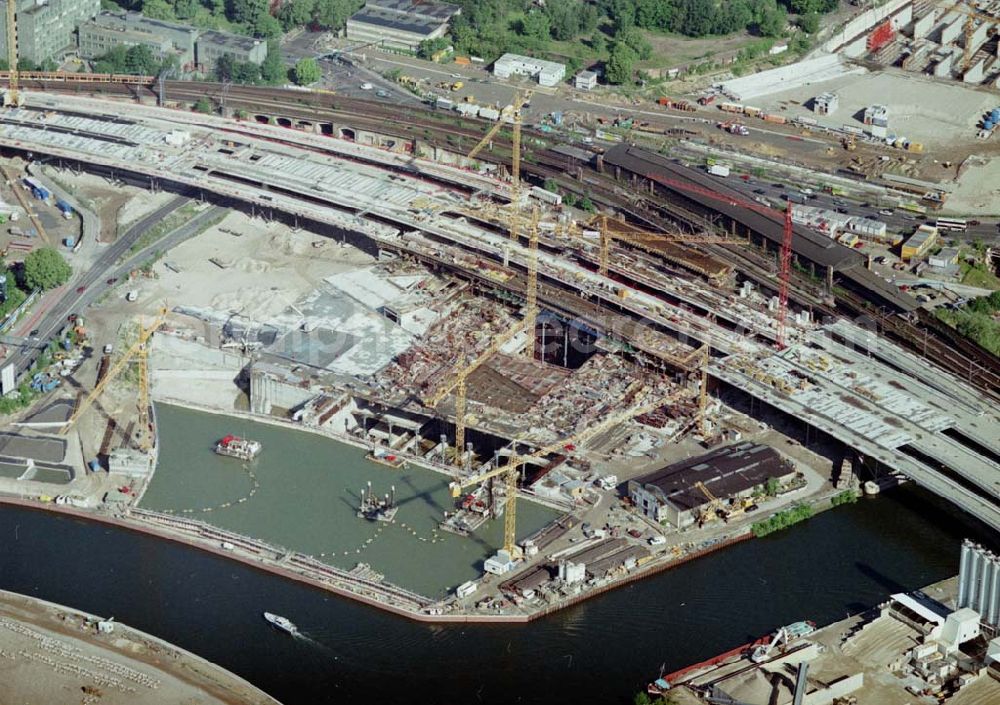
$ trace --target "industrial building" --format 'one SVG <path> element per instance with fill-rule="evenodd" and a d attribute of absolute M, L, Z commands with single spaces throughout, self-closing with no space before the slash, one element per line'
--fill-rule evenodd
<path fill-rule="evenodd" d="M 945 247 L 936 253 L 928 256 L 928 263 L 931 267 L 946 268 L 957 263 L 960 252 L 958 248 L 952 247 Z"/>
<path fill-rule="evenodd" d="M 182 70 L 211 73 L 222 56 L 229 55 L 236 61 L 260 65 L 267 56 L 267 44 L 264 40 L 213 30 L 201 30 L 185 24 L 148 18 L 137 12 L 112 13 L 105 12 L 80 25 L 78 40 L 80 57 L 87 59 L 98 58 L 117 46 L 146 45 L 158 59 L 174 53 Z M 21 21 L 19 16 L 18 23 L 20 29 Z"/>
<path fill-rule="evenodd" d="M 150 47 L 156 57 L 161 59 L 169 53 L 175 52 L 181 67 L 186 70 L 193 68 L 198 29 L 187 25 L 144 17 L 140 12 L 102 12 L 93 19 L 82 23 L 79 28 L 78 42 L 80 58 L 92 59 L 102 56 L 117 46 L 145 45 Z"/>
<path fill-rule="evenodd" d="M 262 64 L 267 55 L 267 44 L 264 40 L 211 30 L 201 33 L 198 37 L 196 45 L 196 63 L 198 71 L 202 73 L 212 73 L 219 59 L 226 55 L 231 56 L 235 61 L 245 63 Z"/>
<path fill-rule="evenodd" d="M 839 106 L 839 98 L 835 93 L 825 92 L 814 98 L 814 111 L 819 114 L 824 115 L 830 115 L 834 113 Z"/>
<path fill-rule="evenodd" d="M 76 44 L 74 34 L 78 26 L 83 22 L 96 16 L 101 10 L 100 0 L 49 0 L 43 3 L 32 0 L 18 0 L 17 7 L 18 52 L 20 57 L 39 64 L 47 59 L 59 60 L 63 54 L 73 50 Z M 0 14 L 0 55 L 7 57 L 6 26 L 6 2 Z"/>
<path fill-rule="evenodd" d="M 561 82 L 565 76 L 566 68 L 564 64 L 508 53 L 496 60 L 493 68 L 495 76 L 506 79 L 514 75 L 523 75 L 536 78 L 539 84 L 543 86 L 554 86 Z"/>
<path fill-rule="evenodd" d="M 422 2 L 418 0 L 369 0 L 362 8 L 347 20 L 345 30 L 347 38 L 353 41 L 378 43 L 387 48 L 416 51 L 422 41 L 435 39 L 445 36 L 450 20 L 462 11 L 458 6 L 439 2 Z"/>
<path fill-rule="evenodd" d="M 644 515 L 655 521 L 668 523 L 678 528 L 683 528 L 696 522 L 709 505 L 721 503 L 728 504 L 737 499 L 750 497 L 772 479 L 784 484 L 795 476 L 795 468 L 771 447 L 748 442 L 744 442 L 676 463 L 628 482 L 628 490 L 631 500 Z"/>
<path fill-rule="evenodd" d="M 971 608 L 980 614 L 983 623 L 995 631 L 1000 627 L 1000 557 L 981 546 L 967 539 L 963 542 L 961 550 L 958 595 L 957 603 L 960 608 Z"/>
<path fill-rule="evenodd" d="M 574 83 L 574 87 L 579 90 L 591 91 L 597 87 L 598 81 L 598 74 L 593 71 L 584 70 L 579 72 L 575 77 Z"/>
<path fill-rule="evenodd" d="M 924 224 L 921 224 L 916 230 L 903 244 L 901 250 L 901 257 L 904 261 L 908 261 L 921 258 L 935 246 L 939 237 L 939 232 L 936 227 Z"/>

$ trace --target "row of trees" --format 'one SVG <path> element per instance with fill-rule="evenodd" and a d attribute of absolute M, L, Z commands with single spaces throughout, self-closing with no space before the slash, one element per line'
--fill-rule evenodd
<path fill-rule="evenodd" d="M 142 12 L 145 16 L 155 19 L 186 22 L 199 27 L 228 30 L 244 33 L 263 38 L 275 38 L 292 28 L 309 25 L 318 29 L 340 30 L 348 17 L 363 6 L 365 0 L 290 0 L 282 5 L 276 16 L 270 14 L 268 0 L 109 0 L 124 9 Z"/>
<path fill-rule="evenodd" d="M 774 532 L 781 530 L 806 519 L 812 516 L 813 512 L 812 508 L 809 504 L 800 503 L 789 509 L 777 512 L 769 518 L 763 521 L 752 524 L 752 531 L 755 537 L 762 537 Z"/>

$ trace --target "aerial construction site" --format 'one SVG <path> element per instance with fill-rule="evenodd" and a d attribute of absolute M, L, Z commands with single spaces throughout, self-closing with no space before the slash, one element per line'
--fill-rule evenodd
<path fill-rule="evenodd" d="M 26 303 L 5 325 L 4 394 L 21 387 L 27 400 L 3 433 L 0 490 L 11 501 L 46 504 L 170 536 L 418 620 L 527 621 L 634 580 L 894 484 L 913 481 L 998 530 L 999 371 L 996 358 L 927 321 L 914 298 L 872 271 L 872 257 L 800 223 L 791 206 L 776 208 L 709 173 L 626 141 L 605 147 L 561 142 L 522 125 L 529 94 L 518 95 L 496 122 L 460 122 L 432 110 L 405 109 L 337 97 L 228 86 L 221 116 L 159 106 L 153 81 L 110 76 L 95 95 L 41 75 L 0 114 L 5 183 L 0 197 L 30 221 L 33 238 L 12 227 L 5 236 L 8 257 L 60 241 L 75 275 L 67 284 Z M 587 194 L 587 207 L 563 203 L 566 192 Z M 169 87 L 178 101 L 191 82 Z"/>

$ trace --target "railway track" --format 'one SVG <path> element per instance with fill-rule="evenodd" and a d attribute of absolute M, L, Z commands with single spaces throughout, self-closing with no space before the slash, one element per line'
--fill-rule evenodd
<path fill-rule="evenodd" d="M 314 125 L 337 122 L 403 139 L 420 139 L 437 146 L 459 152 L 468 152 L 491 125 L 486 122 L 459 120 L 448 115 L 323 93 L 250 86 L 223 86 L 217 83 L 166 81 L 167 100 L 194 101 L 202 97 L 257 115 L 277 115 Z M 712 225 L 701 217 L 636 194 L 627 194 L 619 183 L 582 162 L 574 164 L 571 158 L 548 150 L 556 140 L 550 135 L 526 129 L 523 134 L 526 154 L 521 163 L 523 173 L 541 183 L 551 178 L 562 188 L 590 198 L 595 204 L 622 212 L 642 226 L 675 232 L 678 221 L 693 230 Z M 918 353 L 924 355 L 1000 400 L 1000 359 L 921 310 L 916 323 L 897 316 L 882 317 L 886 334 Z M 87 94 L 100 93 L 150 100 L 158 97 L 153 85 L 109 83 L 83 83 L 24 80 L 25 89 Z M 773 287 L 774 277 L 769 261 L 755 253 L 713 246 L 700 246 L 702 252 L 731 261 L 741 273 L 766 287 Z M 811 308 L 816 313 L 833 315 L 836 311 L 825 303 L 822 290 L 807 277 L 793 276 L 793 301 Z M 837 290 L 837 310 L 860 315 L 873 315 L 873 309 L 856 293 Z M 499 164 L 509 164 L 511 145 L 504 130 L 497 135 L 492 150 L 479 158 Z M 583 167 L 582 180 L 567 174 L 567 167 Z"/>

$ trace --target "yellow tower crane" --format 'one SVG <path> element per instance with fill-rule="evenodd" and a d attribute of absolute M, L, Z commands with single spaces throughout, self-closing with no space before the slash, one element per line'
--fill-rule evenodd
<path fill-rule="evenodd" d="M 461 468 L 464 453 L 466 422 L 465 414 L 466 404 L 466 380 L 503 346 L 524 329 L 523 324 L 515 324 L 509 329 L 493 339 L 489 345 L 473 360 L 456 371 L 448 382 L 440 387 L 435 393 L 421 400 L 424 405 L 429 408 L 435 408 L 448 394 L 455 392 L 455 464 Z"/>
<path fill-rule="evenodd" d="M 531 92 L 523 92 L 516 96 L 511 106 L 512 134 L 511 181 L 511 216 L 509 221 L 510 239 L 517 239 L 519 220 L 517 216 L 520 205 L 520 149 L 522 118 L 521 110 L 530 98 Z M 473 159 L 485 146 L 489 144 L 505 124 L 502 118 L 489 130 L 475 147 L 468 153 L 467 158 Z"/>
<path fill-rule="evenodd" d="M 149 409 L 148 348 L 148 341 L 166 318 L 167 308 L 163 306 L 152 324 L 146 328 L 141 325 L 138 338 L 95 386 L 93 390 L 82 400 L 76 409 L 60 430 L 60 434 L 65 434 L 91 405 L 98 399 L 106 388 L 125 368 L 133 357 L 138 357 L 139 375 L 139 412 L 138 419 L 141 436 L 139 446 L 144 451 L 150 448 Z"/>
<path fill-rule="evenodd" d="M 608 416 L 601 421 L 572 436 L 550 444 L 530 454 L 509 457 L 507 463 L 484 473 L 457 480 L 449 484 L 454 497 L 460 496 L 464 488 L 476 484 L 480 484 L 494 477 L 503 476 L 505 481 L 504 550 L 514 559 L 518 554 L 516 543 L 516 503 L 518 475 L 521 467 L 532 460 L 562 450 L 571 445 L 579 445 L 608 428 L 678 400 L 685 392 L 680 392 L 667 397 L 660 397 L 653 401 L 644 402 L 645 394 L 643 389 L 633 390 L 632 406 L 622 411 Z"/>
<path fill-rule="evenodd" d="M 732 238 L 713 236 L 705 236 L 679 233 L 671 234 L 648 232 L 619 220 L 610 217 L 606 215 L 599 215 L 589 222 L 590 227 L 597 229 L 600 234 L 600 256 L 598 273 L 603 276 L 607 276 L 609 268 L 610 250 L 614 240 L 622 240 L 641 246 L 646 243 L 657 242 L 677 243 L 690 245 L 705 244 L 721 244 L 738 245 L 744 242 Z"/>
<path fill-rule="evenodd" d="M 9 72 L 9 88 L 5 102 L 5 106 L 18 106 L 20 101 L 18 81 L 19 76 L 17 67 L 18 59 L 18 50 L 16 20 L 16 0 L 7 0 L 6 15 L 6 35 Z"/>
<path fill-rule="evenodd" d="M 973 7 L 967 5 L 957 4 L 946 9 L 946 13 L 951 12 L 956 12 L 967 16 L 963 27 L 964 43 L 962 63 L 960 67 L 963 74 L 969 70 L 971 62 L 973 56 L 971 43 L 972 37 L 976 29 L 975 19 L 980 19 L 983 23 L 996 24 L 999 18 L 978 11 Z"/>

